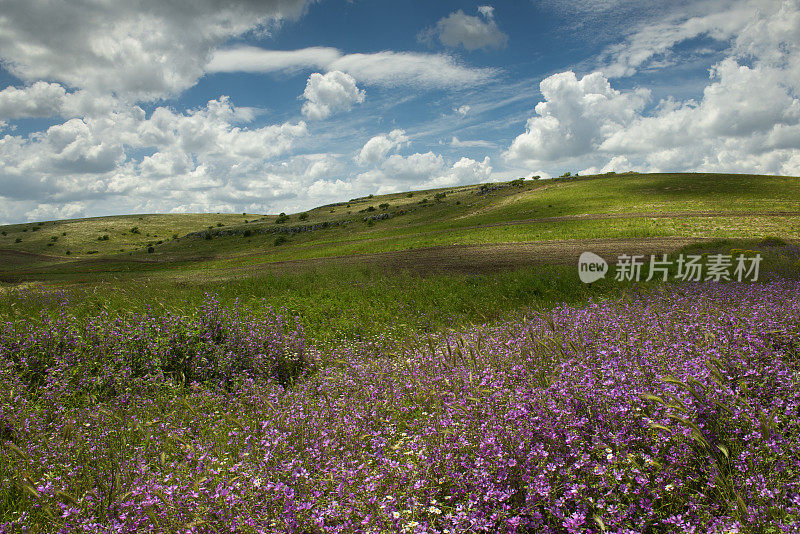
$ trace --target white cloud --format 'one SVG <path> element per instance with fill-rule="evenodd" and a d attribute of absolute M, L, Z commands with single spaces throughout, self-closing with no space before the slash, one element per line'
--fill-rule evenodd
<path fill-rule="evenodd" d="M 632 122 L 649 98 L 649 93 L 643 89 L 624 93 L 612 88 L 607 79 L 597 72 L 585 76 L 579 80 L 572 71 L 551 75 L 540 83 L 540 89 L 546 101 L 536 104 L 535 111 L 537 115 L 528 119 L 526 132 L 516 138 L 506 153 L 507 158 L 535 165 L 584 155 L 593 152 L 604 139 Z"/>
<path fill-rule="evenodd" d="M 59 206 L 44 204 L 39 204 L 25 214 L 28 221 L 33 221 L 71 219 L 85 217 L 85 207 L 84 203 L 78 202 L 71 202 Z"/>
<path fill-rule="evenodd" d="M 420 35 L 420 40 L 429 40 L 433 37 L 438 38 L 440 42 L 446 46 L 454 48 L 461 46 L 467 50 L 474 50 L 484 48 L 502 48 L 506 46 L 509 37 L 500 30 L 494 18 L 494 8 L 490 6 L 480 6 L 478 10 L 480 16 L 474 16 L 466 15 L 462 10 L 458 10 L 439 20 L 434 27 L 423 31 Z"/>
<path fill-rule="evenodd" d="M 247 129 L 237 125 L 252 118 L 252 112 L 235 108 L 227 97 L 222 97 L 201 108 L 180 114 L 164 107 L 156 108 L 148 119 L 139 107 L 130 107 L 104 116 L 75 118 L 26 137 L 7 135 L 0 139 L 0 188 L 7 199 L 14 202 L 65 203 L 89 199 L 106 199 L 125 194 L 130 203 L 141 206 L 151 202 L 163 202 L 162 211 L 170 210 L 167 199 L 182 205 L 182 195 L 193 197 L 205 196 L 207 206 L 217 201 L 216 195 L 232 196 L 225 190 L 264 175 L 264 167 L 291 149 L 295 140 L 308 134 L 305 123 L 285 123 Z M 135 157 L 131 154 L 142 152 L 147 155 Z M 263 188 L 254 187 L 253 191 L 263 192 Z"/>
<path fill-rule="evenodd" d="M 733 47 L 739 55 L 757 56 L 766 61 L 768 54 L 774 57 L 783 55 L 782 51 L 774 46 L 776 42 L 781 42 L 790 47 L 796 47 L 800 37 L 797 31 L 798 0 L 736 0 L 728 2 L 705 0 L 663 17 L 659 22 L 643 24 L 621 43 L 610 46 L 601 56 L 601 71 L 608 77 L 631 76 L 642 68 L 669 65 L 673 62 L 657 59 L 673 54 L 676 45 L 694 38 L 707 37 L 722 42 L 733 40 Z M 796 72 L 800 75 L 800 66 Z"/>
<path fill-rule="evenodd" d="M 481 162 L 469 158 L 463 157 L 443 173 L 430 179 L 422 184 L 422 188 L 435 188 L 479 183 L 488 181 L 492 174 L 492 168 L 490 163 L 490 159 L 487 155 Z"/>
<path fill-rule="evenodd" d="M 602 75 L 591 85 L 608 87 L 603 93 L 607 98 L 585 98 L 590 92 L 577 90 L 579 84 L 571 73 L 562 73 L 542 81 L 543 101 L 536 106 L 537 116 L 529 118 L 527 131 L 516 138 L 507 152 L 507 157 L 535 165 L 563 160 L 591 171 L 626 170 L 667 171 L 744 172 L 771 174 L 800 175 L 800 69 L 800 1 L 788 0 L 771 4 L 771 9 L 752 11 L 748 20 L 730 40 L 729 55 L 710 69 L 710 81 L 699 100 L 678 101 L 664 98 L 651 112 L 643 113 L 641 105 L 629 106 L 626 112 L 616 106 L 627 98 L 637 101 L 636 93 L 622 93 L 612 89 Z"/>
<path fill-rule="evenodd" d="M 389 193 L 414 188 L 425 189 L 477 183 L 487 180 L 491 175 L 492 168 L 488 156 L 481 162 L 464 157 L 449 167 L 441 156 L 428 151 L 427 153 L 415 153 L 405 157 L 396 154 L 388 157 L 383 163 L 379 169 L 359 176 L 356 182 L 366 182 L 374 185 L 379 193 Z"/>
<path fill-rule="evenodd" d="M 403 130 L 399 129 L 394 129 L 387 135 L 381 135 L 375 136 L 368 140 L 354 159 L 360 165 L 376 164 L 382 161 L 390 151 L 399 147 L 408 142 L 408 138 Z"/>
<path fill-rule="evenodd" d="M 303 115 L 311 119 L 324 119 L 337 111 L 350 109 L 354 103 L 363 103 L 366 93 L 358 88 L 353 77 L 340 71 L 332 71 L 325 74 L 313 73 L 308 79 L 303 96 L 306 100 L 302 107 Z"/>
<path fill-rule="evenodd" d="M 45 118 L 57 116 L 68 118 L 107 113 L 119 107 L 118 102 L 110 96 L 90 94 L 86 91 L 80 91 L 69 93 L 60 84 L 38 81 L 27 87 L 19 88 L 12 86 L 7 87 L 0 92 L 0 119 L 39 118 Z"/>
<path fill-rule="evenodd" d="M 480 140 L 468 140 L 462 141 L 457 138 L 459 137 L 453 136 L 451 140 L 450 145 L 455 148 L 474 148 L 478 147 L 487 148 L 495 148 L 496 144 L 491 142 Z"/>
<path fill-rule="evenodd" d="M 463 105 L 454 109 L 455 112 L 462 116 L 466 116 L 469 112 L 471 108 L 469 105 Z"/>
<path fill-rule="evenodd" d="M 488 81 L 497 74 L 494 69 L 468 67 L 461 65 L 450 55 L 386 51 L 368 54 L 358 53 L 345 55 L 333 48 L 310 48 L 293 51 L 275 51 L 246 46 L 216 51 L 207 66 L 208 72 L 265 72 L 296 71 L 310 68 L 344 72 L 352 76 L 359 82 L 387 87 L 410 86 L 425 88 L 444 88 L 477 85 Z"/>
<path fill-rule="evenodd" d="M 450 166 L 441 155 L 432 152 L 416 153 L 406 156 L 395 154 L 386 157 L 388 141 L 383 135 L 370 140 L 355 159 L 360 161 L 365 150 L 370 150 L 369 159 L 376 167 L 355 177 L 351 180 L 354 190 L 374 192 L 385 194 L 416 188 L 424 189 L 476 183 L 485 181 L 491 176 L 492 168 L 488 156 L 481 162 L 464 157 Z"/>
<path fill-rule="evenodd" d="M 10 72 L 24 81 L 55 81 L 70 87 L 86 89 L 96 94 L 114 94 L 134 99 L 153 99 L 176 94 L 193 85 L 202 74 L 212 50 L 229 39 L 255 29 L 268 31 L 284 20 L 300 16 L 309 0 L 235 0 L 228 2 L 213 0 L 143 0 L 136 2 L 121 0 L 89 0 L 80 3 L 45 0 L 33 2 L 28 0 L 5 0 L 3 4 L 3 15 L 0 19 L 0 59 Z"/>
<path fill-rule="evenodd" d="M 306 69 L 323 69 L 341 57 L 342 53 L 338 49 L 327 47 L 313 47 L 290 51 L 268 50 L 252 46 L 239 46 L 215 51 L 206 67 L 206 71 L 211 73 L 222 72 L 266 72 L 296 71 Z"/>

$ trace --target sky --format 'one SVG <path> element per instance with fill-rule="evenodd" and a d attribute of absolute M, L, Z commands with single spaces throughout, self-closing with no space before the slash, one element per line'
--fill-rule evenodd
<path fill-rule="evenodd" d="M 0 223 L 139 213 L 223 212 L 290 213 L 366 195 L 576 172 L 722 172 L 800 175 L 800 0 L 514 0 L 489 2 L 348 0 L 0 0 Z"/>

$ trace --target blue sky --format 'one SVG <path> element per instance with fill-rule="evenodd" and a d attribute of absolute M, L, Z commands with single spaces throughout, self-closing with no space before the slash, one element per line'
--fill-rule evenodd
<path fill-rule="evenodd" d="M 554 0 L 477 2 L 394 2 L 379 0 L 176 0 L 106 1 L 4 0 L 0 31 L 0 223 L 113 214 L 165 212 L 291 212 L 367 194 L 577 172 L 635 171 L 704 171 L 800 175 L 800 0 L 685 0 L 665 2 L 626 0 Z"/>

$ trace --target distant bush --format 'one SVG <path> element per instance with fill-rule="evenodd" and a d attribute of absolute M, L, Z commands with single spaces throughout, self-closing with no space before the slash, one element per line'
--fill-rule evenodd
<path fill-rule="evenodd" d="M 244 229 L 243 236 L 246 237 L 250 237 L 252 233 L 250 229 L 246 229 L 245 231 Z"/>
<path fill-rule="evenodd" d="M 308 213 L 303 212 L 305 213 L 298 214 L 300 215 L 298 217 L 300 221 L 304 221 L 308 219 L 309 216 Z"/>
<path fill-rule="evenodd" d="M 441 202 L 445 197 L 446 199 L 446 193 L 444 192 L 439 192 L 434 195 L 434 197 L 437 202 Z"/>
<path fill-rule="evenodd" d="M 106 234 L 107 235 L 100 236 L 98 237 L 98 241 L 105 241 L 109 240 L 109 236 Z"/>
<path fill-rule="evenodd" d="M 535 175 L 531 177 L 533 180 L 537 180 L 541 179 L 541 176 L 539 175 Z"/>
<path fill-rule="evenodd" d="M 217 222 L 216 225 L 218 227 L 223 227 L 224 225 L 223 223 L 219 222 Z"/>
<path fill-rule="evenodd" d="M 8 235 L 6 234 L 8 233 L 4 230 L 0 232 L 0 234 L 2 234 L 4 236 Z"/>
<path fill-rule="evenodd" d="M 41 229 L 41 226 L 34 226 L 32 229 L 32 231 L 37 231 Z"/>
<path fill-rule="evenodd" d="M 377 209 L 373 206 L 369 206 L 366 210 L 366 211 L 371 212 L 377 211 L 375 210 Z"/>
<path fill-rule="evenodd" d="M 61 232 L 63 233 L 60 235 L 65 236 L 67 235 L 67 232 Z"/>
<path fill-rule="evenodd" d="M 519 178 L 509 182 L 510 185 L 512 186 L 519 187 L 523 186 L 524 180 L 524 178 Z"/>
<path fill-rule="evenodd" d="M 58 240 L 58 236 L 52 236 L 51 239 L 52 242 L 56 242 Z"/>
<path fill-rule="evenodd" d="M 71 251 L 69 250 L 68 250 L 64 253 L 67 255 L 71 255 Z"/>
<path fill-rule="evenodd" d="M 571 172 L 566 172 L 563 174 L 559 176 L 562 178 L 569 177 L 571 176 Z"/>
<path fill-rule="evenodd" d="M 139 234 L 141 233 L 138 227 L 139 226 L 135 226 L 130 229 L 130 233 L 133 234 Z"/>
<path fill-rule="evenodd" d="M 96 254 L 100 251 L 94 250 L 90 250 L 85 253 L 88 255 L 92 254 Z"/>
<path fill-rule="evenodd" d="M 409 198 L 412 198 L 414 196 L 413 192 L 408 192 L 406 196 Z"/>
<path fill-rule="evenodd" d="M 286 215 L 286 214 L 282 212 L 278 216 L 275 221 L 276 224 L 282 224 L 290 220 L 290 217 Z"/>
<path fill-rule="evenodd" d="M 175 233 L 172 235 L 172 239 L 178 239 L 178 235 L 179 234 Z"/>
<path fill-rule="evenodd" d="M 381 203 L 380 205 L 379 203 L 379 208 L 385 210 L 389 208 L 390 207 L 389 203 Z"/>
<path fill-rule="evenodd" d="M 19 243 L 22 242 L 22 239 L 18 237 L 18 238 L 15 239 L 15 243 Z"/>
<path fill-rule="evenodd" d="M 274 240 L 274 246 L 279 246 L 288 242 L 287 236 L 281 235 Z"/>
<path fill-rule="evenodd" d="M 147 252 L 150 253 L 154 253 L 154 247 L 152 246 L 150 246 L 147 248 Z"/>
<path fill-rule="evenodd" d="M 369 194 L 367 198 L 374 198 L 374 194 Z"/>

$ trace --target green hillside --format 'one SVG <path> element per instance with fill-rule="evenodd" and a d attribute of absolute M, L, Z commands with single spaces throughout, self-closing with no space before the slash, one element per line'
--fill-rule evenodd
<path fill-rule="evenodd" d="M 687 250 L 707 251 L 780 245 L 764 267 L 797 270 L 800 265 L 800 177 L 693 174 L 624 174 L 520 181 L 371 196 L 288 215 L 228 214 L 131 215 L 0 226 L 0 289 L 36 286 L 67 293 L 72 306 L 91 314 L 99 309 L 124 311 L 156 307 L 181 311 L 191 309 L 212 292 L 225 301 L 239 300 L 253 307 L 274 306 L 299 316 L 321 339 L 427 331 L 465 322 L 485 321 L 550 303 L 580 300 L 620 291 L 619 285 L 608 279 L 586 287 L 577 280 L 575 265 L 580 252 L 590 250 L 610 259 L 621 253 L 650 254 Z M 16 293 L 14 297 L 0 298 L 0 310 L 34 316 L 55 302 L 41 293 Z"/>
<path fill-rule="evenodd" d="M 800 179 L 791 177 L 695 174 L 623 174 L 481 185 L 367 197 L 287 216 L 243 214 L 190 214 L 117 216 L 1 226 L 0 247 L 7 258 L 5 268 L 60 265 L 88 259 L 140 263 L 161 263 L 211 261 L 221 265 L 272 262 L 404 250 L 423 247 L 556 240 L 669 237 L 756 238 L 767 235 L 791 238 L 800 235 Z"/>

